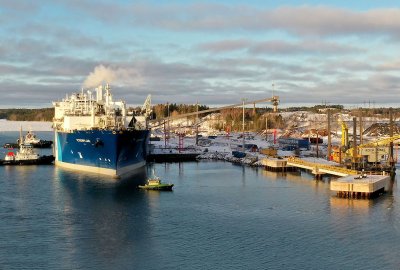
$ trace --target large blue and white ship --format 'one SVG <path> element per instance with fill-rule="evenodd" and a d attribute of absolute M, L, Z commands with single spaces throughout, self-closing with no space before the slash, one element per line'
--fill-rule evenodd
<path fill-rule="evenodd" d="M 53 124 L 55 132 L 54 144 L 55 164 L 68 169 L 90 172 L 112 176 L 116 178 L 133 173 L 145 165 L 149 133 L 146 122 L 146 113 L 141 116 L 129 115 L 124 101 L 114 101 L 108 83 L 105 87 L 101 86 L 95 89 L 95 94 L 90 91 L 72 94 L 61 101 L 53 102 L 55 113 Z"/>

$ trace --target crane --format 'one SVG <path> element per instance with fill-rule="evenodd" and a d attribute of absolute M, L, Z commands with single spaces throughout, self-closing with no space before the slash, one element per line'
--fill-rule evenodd
<path fill-rule="evenodd" d="M 369 148 L 382 146 L 386 146 L 392 142 L 393 142 L 400 139 L 400 134 L 398 134 L 396 135 L 391 137 L 385 138 L 359 145 L 357 148 L 361 149 L 364 148 Z M 352 157 L 354 156 L 354 148 L 350 148 L 346 151 L 346 155 Z"/>
<path fill-rule="evenodd" d="M 151 94 L 149 94 L 146 99 L 141 109 L 141 114 L 142 112 L 147 120 L 149 116 L 150 116 L 152 112 L 151 105 Z"/>
<path fill-rule="evenodd" d="M 204 110 L 197 112 L 188 113 L 175 116 L 171 116 L 160 119 L 151 120 L 148 122 L 153 123 L 168 121 L 191 116 L 201 114 L 212 112 L 219 111 L 226 109 L 243 106 L 251 104 L 253 104 L 265 102 L 271 102 L 274 107 L 274 112 L 278 111 L 277 110 L 277 107 L 279 103 L 279 96 L 273 96 L 270 98 L 260 99 L 258 100 L 245 102 L 226 106 Z"/>
<path fill-rule="evenodd" d="M 342 130 L 341 139 L 341 146 L 344 151 L 343 152 L 347 150 L 349 146 L 348 131 L 348 127 L 346 123 L 345 123 L 341 117 L 339 117 L 339 121 L 341 124 L 341 132 Z"/>
<path fill-rule="evenodd" d="M 387 146 L 392 142 L 400 139 L 400 135 L 396 135 L 391 137 L 380 139 L 370 142 L 358 145 L 356 149 L 360 150 L 355 153 L 354 147 L 349 147 L 348 127 L 345 121 L 340 117 L 339 117 L 338 121 L 341 125 L 342 134 L 341 137 L 341 147 L 334 151 L 334 160 L 340 163 L 343 158 L 350 158 L 354 160 L 358 160 L 361 156 L 360 154 L 362 149 L 368 148 L 372 148 L 382 146 Z"/>

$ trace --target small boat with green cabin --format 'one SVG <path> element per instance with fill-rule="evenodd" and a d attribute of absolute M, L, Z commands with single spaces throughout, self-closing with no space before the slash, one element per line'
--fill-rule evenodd
<path fill-rule="evenodd" d="M 153 172 L 153 177 L 152 177 L 148 179 L 146 184 L 145 185 L 141 185 L 137 186 L 141 189 L 152 190 L 166 190 L 171 191 L 174 184 L 168 183 L 169 184 L 164 183 L 163 184 L 158 176 L 155 176 L 154 171 Z"/>

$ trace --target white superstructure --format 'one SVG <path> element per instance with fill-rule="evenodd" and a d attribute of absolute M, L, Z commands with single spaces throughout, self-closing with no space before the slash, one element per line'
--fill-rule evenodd
<path fill-rule="evenodd" d="M 15 155 L 11 152 L 6 155 L 5 158 L 6 161 L 20 161 L 35 160 L 39 159 L 39 155 L 34 151 L 32 146 L 28 144 L 20 144 L 20 146 L 19 150 Z"/>
<path fill-rule="evenodd" d="M 101 86 L 95 89 L 95 97 L 91 91 L 84 92 L 82 89 L 81 93 L 75 93 L 61 101 L 53 102 L 53 106 L 55 107 L 55 114 L 53 124 L 55 131 L 68 132 L 75 130 L 110 129 L 120 130 L 128 128 L 133 116 L 127 116 L 127 109 L 124 101 L 114 101 L 108 83 L 105 87 Z M 141 129 L 145 128 L 145 123 L 136 121 L 135 121 L 130 124 L 136 129 Z"/>
<path fill-rule="evenodd" d="M 33 132 L 33 131 L 29 130 L 24 139 L 24 142 L 27 144 L 36 144 L 40 142 L 40 139 L 36 137 L 36 136 Z"/>

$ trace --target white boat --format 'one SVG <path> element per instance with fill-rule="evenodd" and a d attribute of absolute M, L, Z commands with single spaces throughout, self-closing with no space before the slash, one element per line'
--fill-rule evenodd
<path fill-rule="evenodd" d="M 35 148 L 49 148 L 52 146 L 53 142 L 48 140 L 42 140 L 38 138 L 37 137 L 35 133 L 31 130 L 29 130 L 23 139 L 23 143 L 31 145 Z M 16 143 L 8 143 L 4 144 L 3 148 L 19 148 L 20 142 L 22 136 L 20 134 L 20 139 L 18 139 Z"/>
<path fill-rule="evenodd" d="M 24 139 L 22 136 L 22 127 L 20 130 L 19 147 L 19 151 L 14 152 L 10 150 L 5 156 L 4 160 L 0 160 L 0 165 L 33 165 L 52 164 L 54 160 L 54 155 L 45 155 L 41 156 L 33 150 L 33 145 L 25 143 Z"/>
<path fill-rule="evenodd" d="M 25 144 L 30 144 L 34 147 L 37 148 L 50 148 L 53 142 L 52 141 L 42 140 L 38 138 L 37 137 L 35 133 L 31 130 L 29 130 L 25 136 L 24 141 Z"/>
<path fill-rule="evenodd" d="M 34 150 L 32 145 L 28 144 L 23 144 L 23 142 L 20 146 L 19 150 L 15 154 L 13 151 L 9 151 L 6 155 L 4 159 L 0 161 L 1 166 L 2 165 L 33 165 L 52 164 L 54 160 L 54 156 L 50 155 L 49 156 L 45 155 L 41 156 L 37 153 Z"/>

